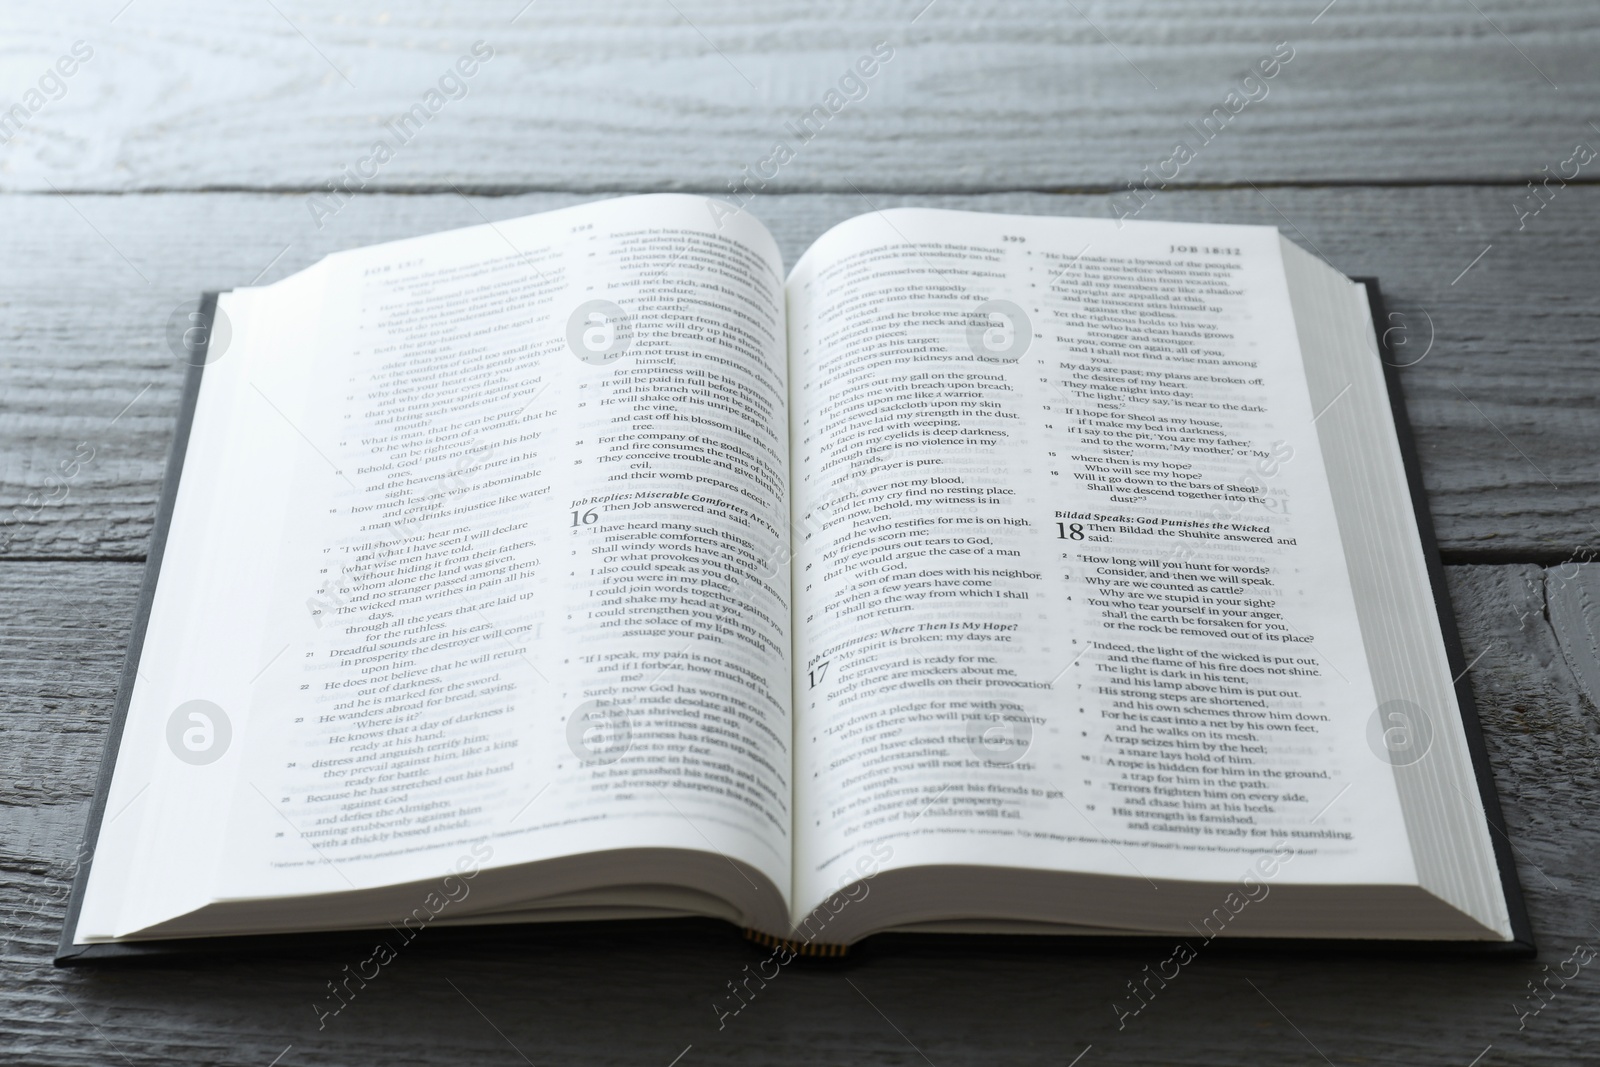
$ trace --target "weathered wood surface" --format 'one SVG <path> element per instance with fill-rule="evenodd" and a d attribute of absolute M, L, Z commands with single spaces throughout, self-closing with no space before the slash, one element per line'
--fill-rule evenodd
<path fill-rule="evenodd" d="M 690 1045 L 682 1067 L 705 1063 L 1066 1064 L 1091 1044 L 1081 1063 L 1324 1063 L 1350 1063 L 1466 1065 L 1492 1044 L 1482 1063 L 1572 1064 L 1592 1060 L 1600 981 L 1588 968 L 1518 1030 L 1527 987 L 1582 945 L 1600 942 L 1600 794 L 1596 793 L 1600 567 L 1466 566 L 1448 569 L 1475 685 L 1542 956 L 1541 963 L 1207 953 L 1119 1031 L 1112 1003 L 1166 951 L 991 947 L 965 954 L 925 946 L 869 947 L 843 966 L 793 963 L 719 1032 L 713 1001 L 765 955 L 715 923 L 672 932 L 615 928 L 471 947 L 419 939 L 319 1032 L 312 1005 L 360 954 L 341 949 L 268 960 L 232 958 L 135 970 L 54 970 L 50 964 L 77 837 L 92 787 L 141 567 L 134 563 L 60 562 L 0 565 L 0 635 L 0 801 L 5 804 L 0 877 L 6 908 L 0 940 L 0 1047 L 18 1064 L 267 1064 L 288 1049 L 280 1064 L 494 1064 L 537 1063 L 667 1065 Z"/>
<path fill-rule="evenodd" d="M 1557 561 L 1600 549 L 1600 352 L 1600 309 L 1595 306 L 1594 250 L 1600 241 L 1600 187 L 1564 189 L 1519 233 L 1510 190 L 1491 187 L 1295 189 L 1166 192 L 1147 205 L 1140 217 L 1274 224 L 1349 274 L 1379 276 L 1397 317 L 1386 324 L 1409 366 L 1403 374 L 1441 543 L 1448 558 L 1460 561 Z M 167 317 L 201 291 L 276 279 L 334 250 L 543 210 L 586 199 L 569 193 L 469 199 L 455 195 L 362 197 L 317 227 L 303 195 L 0 196 L 0 227 L 10 251 L 0 265 L 0 374 L 5 389 L 0 436 L 0 558 L 141 558 L 148 538 L 184 370 L 165 340 Z M 789 264 L 828 226 L 876 208 L 915 204 L 1025 213 L 1106 215 L 1107 197 L 1057 195 L 913 196 L 854 194 L 760 197 L 749 207 L 775 231 Z M 94 456 L 69 477 L 63 467 L 90 449 Z"/>
<path fill-rule="evenodd" d="M 102 0 L 92 4 L 8 5 L 0 17 L 6 107 L 79 38 L 95 51 L 61 98 L 42 106 L 0 163 L 0 189 L 42 191 L 225 188 L 318 188 L 364 157 L 388 120 L 418 101 L 480 39 L 495 55 L 374 178 L 369 189 L 615 190 L 649 188 L 721 189 L 786 139 L 799 153 L 777 179 L 784 191 L 976 191 L 1105 187 L 1140 177 L 1217 106 L 1280 40 L 1295 49 L 1291 62 L 1178 175 L 1183 183 L 1524 181 L 1592 135 L 1592 102 L 1600 89 L 1600 9 L 1582 0 L 1530 4 L 1368 0 L 1090 2 L 922 0 L 764 4 L 722 0 L 634 0 L 596 4 L 479 0 L 451 4 L 448 15 L 424 0 L 358 7 L 293 0 L 243 4 Z M 799 148 L 784 128 L 820 103 L 858 57 L 883 40 L 896 55 L 814 140 Z"/>
<path fill-rule="evenodd" d="M 78 39 L 95 52 L 15 134 L 0 124 L 0 203 L 0 1059 L 21 1064 L 203 1064 L 710 1063 L 1220 1063 L 1569 1064 L 1591 1059 L 1600 1021 L 1594 964 L 1518 1027 L 1528 988 L 1600 934 L 1600 565 L 1535 566 L 1600 554 L 1596 162 L 1518 226 L 1527 181 L 1600 140 L 1600 7 L 1578 0 L 1518 6 L 1504 0 L 1101 2 L 919 0 L 766 5 L 681 0 L 575 5 L 509 0 L 321 6 L 295 0 L 215 6 L 188 0 L 99 0 L 0 9 L 0 121 Z M 1493 763 L 1542 954 L 1539 963 L 1206 954 L 1119 1032 L 1111 1005 L 1159 954 L 1060 947 L 867 948 L 842 967 L 793 964 L 721 1031 L 712 1004 L 759 954 L 723 927 L 594 930 L 476 946 L 418 941 L 320 1032 L 311 1005 L 357 956 L 338 950 L 271 960 L 223 959 L 148 969 L 56 971 L 49 964 L 128 632 L 183 372 L 163 337 L 169 313 L 201 291 L 276 279 L 336 249 L 548 209 L 612 191 L 723 191 L 785 140 L 798 150 L 753 206 L 792 260 L 830 224 L 890 204 L 1108 216 L 1115 192 L 1168 157 L 1180 138 L 1199 151 L 1139 217 L 1271 223 L 1348 273 L 1380 277 L 1415 365 L 1403 371 L 1441 541 L 1449 569 Z M 479 39 L 495 56 L 367 183 L 364 194 L 317 226 L 305 197 L 368 156 L 385 123 L 416 102 Z M 877 40 L 896 55 L 804 146 L 787 133 Z M 1203 147 L 1193 130 L 1281 40 L 1295 57 Z"/>

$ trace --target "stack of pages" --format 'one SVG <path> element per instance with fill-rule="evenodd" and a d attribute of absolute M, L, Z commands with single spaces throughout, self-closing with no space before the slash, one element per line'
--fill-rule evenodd
<path fill-rule="evenodd" d="M 787 275 L 774 238 L 752 215 L 696 196 L 625 198 L 337 254 L 273 285 L 225 292 L 207 306 L 110 750 L 60 956 L 75 961 L 218 937 L 350 929 L 710 915 L 800 945 L 844 945 L 881 931 L 1405 940 L 1527 948 L 1529 939 L 1433 553 L 1376 336 L 1370 291 L 1265 228 L 892 210 L 851 218 L 819 237 Z"/>

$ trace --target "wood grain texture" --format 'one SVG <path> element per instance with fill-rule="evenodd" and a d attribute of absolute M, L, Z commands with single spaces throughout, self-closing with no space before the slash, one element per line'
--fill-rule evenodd
<path fill-rule="evenodd" d="M 369 189 L 571 190 L 722 189 L 787 139 L 799 154 L 776 179 L 780 191 L 977 191 L 1117 187 L 1163 159 L 1239 82 L 1281 40 L 1295 57 L 1176 177 L 1182 183 L 1521 181 L 1566 157 L 1577 140 L 1594 139 L 1592 102 L 1600 88 L 1600 9 L 1579 0 L 1539 3 L 1355 0 L 1274 3 L 1269 0 L 1148 0 L 1135 4 L 1038 0 L 832 0 L 751 5 L 730 0 L 619 0 L 582 4 L 481 0 L 346 5 L 315 5 L 303 0 L 214 6 L 198 0 L 99 0 L 91 4 L 9 5 L 0 16 L 0 106 L 11 107 L 77 39 L 94 55 L 6 146 L 0 189 L 44 191 L 227 188 L 318 188 L 366 156 L 388 120 L 417 102 L 480 39 L 495 55 L 370 182 Z M 815 139 L 798 148 L 784 129 L 821 102 L 854 61 L 882 40 L 896 55 Z"/>
<path fill-rule="evenodd" d="M 1555 599 L 1597 583 L 1597 567 L 1471 566 L 1448 568 L 1466 647 L 1491 755 L 1542 954 L 1539 963 L 1222 952 L 1208 949 L 1120 1031 L 1111 1004 L 1167 951 L 1076 948 L 1055 943 L 961 949 L 946 943 L 870 942 L 843 964 L 793 963 L 720 1029 L 712 1003 L 766 955 L 718 924 L 589 928 L 467 945 L 422 936 L 320 1030 L 312 1004 L 366 952 L 334 949 L 270 958 L 233 957 L 140 969 L 53 970 L 49 963 L 141 568 L 131 563 L 67 562 L 0 565 L 0 602 L 12 606 L 0 627 L 0 819 L 0 885 L 6 905 L 0 952 L 0 1042 L 9 1062 L 66 1067 L 106 1063 L 280 1064 L 643 1063 L 664 1067 L 692 1044 L 682 1063 L 1066 1064 L 1092 1044 L 1082 1063 L 1325 1063 L 1466 1064 L 1492 1044 L 1484 1063 L 1573 1064 L 1590 1057 L 1600 998 L 1589 970 L 1518 1030 L 1525 985 L 1598 936 L 1592 921 L 1600 906 L 1600 805 L 1595 691 L 1568 664 L 1574 635 Z M 1600 625 L 1592 599 L 1576 610 L 1591 637 Z"/>
<path fill-rule="evenodd" d="M 1379 276 L 1395 315 L 1386 326 L 1412 366 L 1402 372 L 1440 541 L 1449 560 L 1553 562 L 1600 550 L 1600 310 L 1594 305 L 1594 249 L 1600 238 L 1600 188 L 1566 188 L 1521 231 L 1505 189 L 1437 187 L 1425 189 L 1313 189 L 1172 191 L 1156 197 L 1139 217 L 1273 224 L 1350 275 Z M 0 558 L 143 558 L 184 371 L 165 341 L 168 317 L 202 290 L 276 279 L 335 250 L 559 207 L 586 199 L 569 193 L 469 199 L 456 195 L 357 197 L 319 229 L 302 195 L 0 196 L 0 227 L 11 250 L 0 265 L 0 389 Z M 897 204 L 1034 214 L 1107 215 L 1106 196 L 1026 194 L 915 196 L 853 194 L 759 197 L 749 208 L 772 228 L 790 264 L 826 228 L 855 215 Z"/>
<path fill-rule="evenodd" d="M 1184 1063 L 1570 1064 L 1592 1058 L 1600 1004 L 1592 965 L 1518 1029 L 1528 983 L 1600 936 L 1600 565 L 1533 566 L 1600 553 L 1600 312 L 1595 305 L 1600 163 L 1518 228 L 1522 185 L 1599 138 L 1600 8 L 1580 0 L 1337 0 L 1222 0 L 738 3 L 727 0 L 631 0 L 577 5 L 519 0 L 343 4 L 96 0 L 0 9 L 0 123 L 77 39 L 95 52 L 17 131 L 0 124 L 0 194 L 0 230 L 0 1059 L 21 1065 L 674 1063 L 1109 1064 Z M 363 954 L 339 950 L 130 970 L 56 971 L 49 966 L 126 643 L 183 371 L 163 337 L 169 314 L 201 291 L 273 280 L 337 249 L 549 209 L 617 190 L 726 191 L 878 40 L 896 55 L 795 157 L 753 205 L 792 260 L 828 226 L 871 209 L 907 203 L 1017 213 L 1109 215 L 1114 192 L 1160 163 L 1279 40 L 1296 50 L 1278 76 L 1189 162 L 1139 217 L 1273 224 L 1347 273 L 1379 276 L 1414 364 L 1403 373 L 1441 543 L 1449 559 L 1509 564 L 1448 568 L 1511 838 L 1543 954 L 1538 964 L 1207 953 L 1120 1031 L 1110 1004 L 1165 954 L 1042 946 L 867 945 L 842 966 L 794 963 L 721 1029 L 712 1003 L 765 956 L 720 924 L 590 929 L 475 945 L 419 940 L 322 1030 L 311 1005 Z M 365 194 L 316 226 L 306 198 L 368 156 L 385 123 L 412 105 L 479 39 L 495 57 L 366 183 Z M 462 198 L 451 190 L 535 195 Z"/>
<path fill-rule="evenodd" d="M 1600 708 L 1600 566 L 1568 563 L 1553 570 L 1548 580 L 1547 613 L 1569 667 L 1592 707 Z"/>

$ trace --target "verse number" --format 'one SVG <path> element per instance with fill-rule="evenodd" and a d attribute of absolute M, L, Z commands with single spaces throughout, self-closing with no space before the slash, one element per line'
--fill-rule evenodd
<path fill-rule="evenodd" d="M 1058 539 L 1084 540 L 1084 535 L 1081 523 L 1074 522 L 1069 524 L 1057 521 L 1058 533 Z"/>
<path fill-rule="evenodd" d="M 597 509 L 591 508 L 582 512 L 574 510 L 572 513 L 572 527 L 575 528 L 594 524 L 599 520 L 599 515 Z"/>

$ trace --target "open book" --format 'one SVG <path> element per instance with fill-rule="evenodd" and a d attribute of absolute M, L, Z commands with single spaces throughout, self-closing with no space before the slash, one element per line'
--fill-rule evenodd
<path fill-rule="evenodd" d="M 854 217 L 818 238 L 787 275 L 772 235 L 751 215 L 697 196 L 629 197 L 332 255 L 277 284 L 222 293 L 203 317 L 138 626 L 62 957 L 118 943 L 293 931 L 709 915 L 791 943 L 842 945 L 885 930 L 1427 940 L 1526 946 L 1529 936 L 1459 663 L 1426 520 L 1419 524 L 1366 290 L 1267 228 L 892 210 Z"/>

